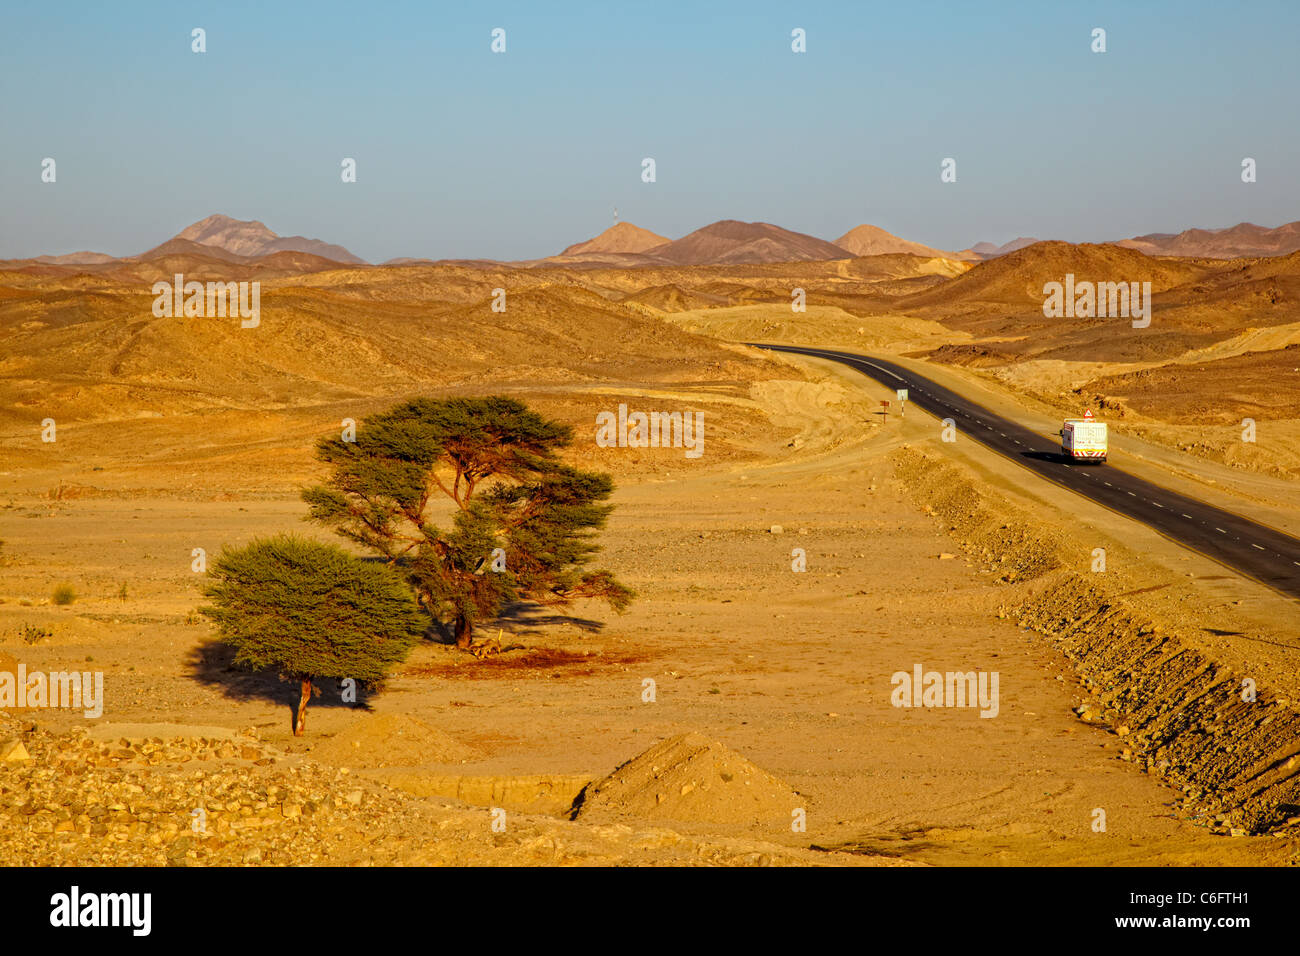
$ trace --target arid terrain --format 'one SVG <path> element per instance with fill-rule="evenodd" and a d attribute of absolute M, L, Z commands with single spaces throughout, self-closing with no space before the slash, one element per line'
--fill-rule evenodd
<path fill-rule="evenodd" d="M 885 387 L 831 363 L 760 351 L 745 342 L 815 345 L 892 357 L 1047 435 L 1087 407 L 1112 424 L 1112 464 L 1300 536 L 1300 256 L 1277 230 L 1085 245 L 1051 242 L 948 254 L 863 226 L 831 242 L 762 224 L 718 223 L 675 241 L 629 224 L 542 261 L 362 263 L 340 246 L 207 220 L 139 257 L 12 260 L 0 270 L 0 669 L 104 671 L 103 717 L 17 707 L 0 713 L 0 846 L 13 864 L 666 864 L 1291 865 L 1300 859 L 1300 614 L 1294 601 L 1044 481 L 973 443 L 941 443 L 939 423 L 918 410 L 881 416 Z M 601 558 L 639 595 L 624 615 L 582 602 L 566 613 L 519 605 L 486 628 L 513 648 L 482 660 L 434 641 L 422 643 L 383 690 L 351 704 L 327 681 L 300 738 L 292 736 L 294 689 L 270 676 L 234 671 L 205 617 L 194 558 L 286 529 L 328 540 L 305 516 L 298 490 L 321 477 L 313 442 L 413 395 L 511 395 L 575 427 L 569 459 L 611 473 L 618 484 Z M 1066 275 L 1152 283 L 1154 320 L 1045 318 L 1041 287 Z M 705 413 L 705 452 L 596 446 L 594 416 L 619 406 Z M 181 272 L 187 279 L 261 282 L 261 322 L 153 316 L 151 285 Z M 891 674 L 925 670 L 999 672 L 999 711 L 892 706 Z M 1105 574 L 1088 571 L 1097 547 L 1109 555 Z M 1243 703 L 1236 690 L 1248 677 L 1259 698 Z"/>

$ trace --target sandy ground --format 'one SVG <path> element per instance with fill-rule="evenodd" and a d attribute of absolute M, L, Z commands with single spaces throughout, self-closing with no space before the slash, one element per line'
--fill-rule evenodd
<path fill-rule="evenodd" d="M 553 652 L 516 665 L 509 655 L 482 665 L 442 646 L 421 646 L 386 690 L 368 701 L 375 713 L 417 716 L 475 754 L 455 764 L 428 762 L 418 772 L 435 775 L 599 777 L 666 737 L 689 730 L 717 739 L 789 785 L 806 801 L 807 833 L 749 827 L 741 835 L 792 847 L 846 847 L 934 864 L 1287 864 L 1298 850 L 1289 838 L 1216 836 L 1175 814 L 1173 790 L 1119 758 L 1115 736 L 1078 720 L 1071 711 L 1085 697 L 1066 661 L 1038 637 L 996 616 L 1006 591 L 963 557 L 941 558 L 958 549 L 893 476 L 888 453 L 902 443 L 931 441 L 932 424 L 920 413 L 882 423 L 869 411 L 885 390 L 849 372 L 811 363 L 828 384 L 802 397 L 772 385 L 752 397 L 777 417 L 812 420 L 766 452 L 767 463 L 710 463 L 654 481 L 624 473 L 607 535 L 605 560 L 641 595 L 625 617 L 581 605 L 568 616 L 522 612 L 498 623 L 513 641 Z M 94 666 L 106 671 L 109 723 L 176 721 L 233 728 L 257 726 L 267 743 L 307 757 L 363 718 L 327 691 L 310 712 L 306 739 L 289 737 L 289 689 L 271 682 L 249 682 L 204 666 L 199 650 L 211 631 L 193 612 L 201 602 L 190 554 L 281 530 L 307 530 L 296 496 L 190 501 L 158 498 L 54 500 L 0 488 L 0 534 L 6 555 L 0 586 L 0 649 L 35 667 Z M 893 708 L 891 674 L 924 669 L 999 671 L 1001 696 L 998 717 L 982 720 L 973 709 Z M 1149 552 L 1115 516 L 1089 515 L 1099 534 L 1124 536 L 1156 566 L 1163 560 L 1196 575 L 1203 565 L 1178 550 Z M 1219 573 L 1203 593 L 1214 601 L 1265 600 L 1261 588 Z M 968 465 L 1011 494 L 1021 485 L 1002 465 L 964 448 Z M 58 581 L 72 582 L 80 597 L 69 607 L 52 607 L 47 598 Z M 1034 488 L 1026 496 L 1047 516 L 1062 491 Z M 18 637 L 24 624 L 50 629 L 52 636 L 29 646 Z M 84 720 L 53 713 L 41 722 L 56 730 Z M 807 572 L 791 571 L 794 548 L 806 552 Z M 1098 808 L 1106 812 L 1106 832 L 1092 830 Z M 655 681 L 655 702 L 642 700 L 646 679 Z M 1259 508 L 1278 507 L 1261 485 Z M 710 823 L 711 835 L 740 834 Z M 1155 580 L 1145 564 L 1134 580 Z"/>

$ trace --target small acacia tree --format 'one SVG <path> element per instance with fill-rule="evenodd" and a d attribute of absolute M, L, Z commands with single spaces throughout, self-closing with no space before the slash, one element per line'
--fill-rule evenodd
<path fill-rule="evenodd" d="M 406 656 L 428 623 L 403 577 L 381 563 L 364 561 L 336 546 L 287 535 L 254 542 L 240 550 L 224 550 L 211 567 L 205 595 L 214 603 L 200 610 L 217 624 L 223 641 L 235 649 L 235 664 L 257 670 L 275 669 L 283 678 L 301 683 L 294 734 L 302 737 L 314 680 L 351 678 L 363 685 L 375 685 Z"/>
<path fill-rule="evenodd" d="M 592 538 L 608 519 L 613 483 L 608 475 L 582 471 L 561 463 L 556 452 L 572 440 L 569 426 L 544 419 L 518 400 L 502 397 L 413 400 L 362 422 L 353 441 L 329 438 L 318 442 L 318 456 L 333 468 L 327 484 L 303 491 L 312 519 L 375 551 L 406 572 L 421 601 L 438 620 L 451 625 L 458 647 L 470 646 L 475 621 L 497 615 L 506 604 L 523 598 L 545 606 L 565 606 L 580 597 L 601 598 L 621 612 L 634 595 L 608 571 L 587 569 L 599 548 Z M 435 524 L 434 511 L 449 513 L 449 526 Z"/>

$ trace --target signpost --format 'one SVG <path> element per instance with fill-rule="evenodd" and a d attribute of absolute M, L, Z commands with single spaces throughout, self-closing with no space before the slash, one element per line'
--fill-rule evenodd
<path fill-rule="evenodd" d="M 887 422 L 888 411 L 891 403 L 887 400 L 881 400 L 882 412 L 885 422 Z"/>
<path fill-rule="evenodd" d="M 896 396 L 900 406 L 899 414 L 901 418 L 905 413 L 905 404 L 909 396 L 908 389 L 904 388 L 900 388 L 896 390 Z"/>

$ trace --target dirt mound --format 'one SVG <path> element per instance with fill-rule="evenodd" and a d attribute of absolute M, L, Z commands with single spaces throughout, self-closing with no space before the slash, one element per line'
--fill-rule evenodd
<path fill-rule="evenodd" d="M 307 755 L 313 760 L 333 765 L 364 769 L 423 766 L 429 764 L 460 763 L 480 756 L 475 750 L 462 744 L 443 732 L 409 716 L 393 714 L 366 714 L 339 734 L 315 744 Z"/>
<path fill-rule="evenodd" d="M 697 733 L 686 733 L 664 740 L 587 787 L 575 819 L 598 819 L 633 818 L 744 825 L 789 825 L 792 810 L 802 806 L 802 798 L 786 785 L 718 742 Z"/>

